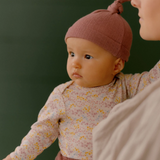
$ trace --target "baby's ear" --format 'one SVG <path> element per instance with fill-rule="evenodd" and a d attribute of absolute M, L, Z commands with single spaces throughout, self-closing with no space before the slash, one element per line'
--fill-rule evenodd
<path fill-rule="evenodd" d="M 120 58 L 117 58 L 115 62 L 114 69 L 113 73 L 114 72 L 113 74 L 115 75 L 122 71 L 124 67 L 125 63 L 125 61 Z"/>

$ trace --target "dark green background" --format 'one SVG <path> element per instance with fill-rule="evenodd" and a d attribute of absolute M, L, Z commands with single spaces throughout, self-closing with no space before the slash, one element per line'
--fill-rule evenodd
<path fill-rule="evenodd" d="M 111 0 L 0 0 L 0 160 L 8 154 L 19 144 L 23 136 L 29 131 L 31 124 L 35 122 L 39 111 L 43 106 L 54 87 L 69 80 L 66 71 L 66 59 L 67 57 L 66 46 L 64 42 L 64 37 L 68 27 L 74 23 L 78 19 L 94 10 L 105 8 L 113 1 Z M 130 24 L 133 30 L 133 42 L 130 59 L 127 63 L 123 72 L 126 73 L 133 73 L 145 71 L 151 69 L 159 59 L 158 42 L 148 42 L 141 39 L 139 35 L 139 26 L 137 13 L 137 9 L 134 9 L 129 2 L 124 4 L 124 11 L 123 16 Z M 58 149 L 57 141 L 35 159 L 39 160 L 53 160 L 59 149 Z"/>

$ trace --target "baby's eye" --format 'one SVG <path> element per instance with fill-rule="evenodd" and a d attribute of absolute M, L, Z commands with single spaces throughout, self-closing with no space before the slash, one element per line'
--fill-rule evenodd
<path fill-rule="evenodd" d="M 88 59 L 92 59 L 93 57 L 89 55 L 85 55 L 85 58 Z"/>
<path fill-rule="evenodd" d="M 72 52 L 70 52 L 71 57 L 74 57 L 76 55 Z"/>

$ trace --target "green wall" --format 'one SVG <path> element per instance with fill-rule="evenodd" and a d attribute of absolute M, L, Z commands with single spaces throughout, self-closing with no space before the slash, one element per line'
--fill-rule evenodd
<path fill-rule="evenodd" d="M 58 85 L 69 80 L 66 71 L 66 62 L 67 54 L 64 39 L 65 34 L 69 26 L 78 19 L 94 10 L 105 8 L 113 1 L 111 0 L 22 0 L 1 0 L 0 3 L 0 153 L 0 160 L 8 154 L 18 145 L 19 145 L 21 140 L 29 130 L 31 125 L 36 121 L 39 110 L 42 108 L 53 88 Z M 159 60 L 158 43 L 156 42 L 147 42 L 141 39 L 139 35 L 139 25 L 138 21 L 137 10 L 130 6 L 130 2 L 124 3 L 124 11 L 123 16 L 130 24 L 133 30 L 134 35 L 130 58 L 124 69 L 124 73 L 134 73 L 148 70 Z M 35 159 L 39 160 L 53 160 L 59 149 L 56 141 L 55 143 Z"/>

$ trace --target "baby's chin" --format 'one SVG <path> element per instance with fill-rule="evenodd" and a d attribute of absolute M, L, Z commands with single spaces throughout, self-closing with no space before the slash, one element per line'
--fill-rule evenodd
<path fill-rule="evenodd" d="M 92 88 L 96 86 L 94 85 L 83 82 L 79 80 L 73 80 L 75 84 L 81 87 L 86 88 Z"/>

